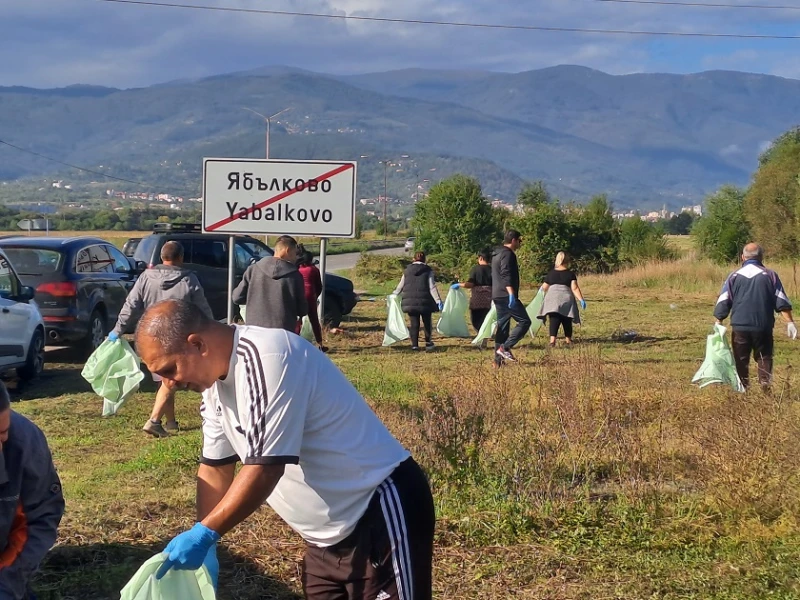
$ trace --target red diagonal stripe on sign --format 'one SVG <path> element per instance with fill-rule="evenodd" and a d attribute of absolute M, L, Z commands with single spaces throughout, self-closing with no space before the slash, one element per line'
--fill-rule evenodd
<path fill-rule="evenodd" d="M 301 191 L 308 189 L 305 187 L 302 189 L 295 188 L 281 193 L 258 204 L 249 208 L 243 213 L 241 211 L 232 216 L 226 218 L 210 225 L 205 229 L 208 231 L 214 231 L 240 218 L 245 215 L 249 215 L 256 210 L 266 207 Z M 320 176 L 313 179 L 319 182 L 329 179 L 353 167 L 353 164 L 344 164 Z"/>

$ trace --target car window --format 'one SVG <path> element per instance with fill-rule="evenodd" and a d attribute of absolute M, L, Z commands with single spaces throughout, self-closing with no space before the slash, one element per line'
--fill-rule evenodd
<path fill-rule="evenodd" d="M 5 251 L 9 260 L 19 275 L 42 275 L 54 273 L 60 271 L 62 256 L 60 252 L 46 249 L 21 247 L 7 247 Z"/>
<path fill-rule="evenodd" d="M 19 291 L 19 282 L 6 258 L 0 255 L 0 297 L 8 299 L 18 296 Z"/>
<path fill-rule="evenodd" d="M 244 248 L 250 255 L 250 256 L 259 260 L 265 257 L 273 256 L 273 252 L 266 246 L 255 241 L 245 241 L 239 240 L 237 244 Z"/>
<path fill-rule="evenodd" d="M 227 268 L 227 242 L 222 240 L 206 240 L 194 239 L 191 244 L 192 248 L 187 263 L 215 268 Z"/>
<path fill-rule="evenodd" d="M 84 248 L 79 251 L 76 256 L 75 267 L 75 272 L 80 274 L 97 273 L 115 273 L 115 261 L 110 252 L 110 248 L 105 245 L 93 245 Z"/>
<path fill-rule="evenodd" d="M 110 246 L 106 248 L 109 250 L 110 254 L 114 261 L 114 271 L 117 273 L 131 273 L 131 268 L 130 263 L 125 255 L 114 247 Z"/>
<path fill-rule="evenodd" d="M 153 263 L 155 247 L 158 245 L 159 236 L 152 235 L 144 238 L 139 242 L 133 255 L 134 260 L 143 262 L 149 265 Z"/>
<path fill-rule="evenodd" d="M 246 270 L 250 263 L 252 256 L 241 246 L 243 245 L 237 243 L 235 252 L 235 256 L 236 266 L 237 270 Z"/>

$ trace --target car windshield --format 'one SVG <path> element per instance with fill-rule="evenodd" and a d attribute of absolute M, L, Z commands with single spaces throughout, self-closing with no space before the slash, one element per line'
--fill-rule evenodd
<path fill-rule="evenodd" d="M 59 271 L 61 266 L 62 256 L 60 252 L 53 250 L 36 248 L 20 247 L 6 247 L 5 250 L 9 260 L 19 275 L 38 276 L 55 273 Z"/>
<path fill-rule="evenodd" d="M 272 256 L 272 252 L 270 252 L 269 248 L 255 241 L 249 241 L 239 240 L 238 245 L 245 249 L 251 256 L 257 260 L 266 257 Z"/>

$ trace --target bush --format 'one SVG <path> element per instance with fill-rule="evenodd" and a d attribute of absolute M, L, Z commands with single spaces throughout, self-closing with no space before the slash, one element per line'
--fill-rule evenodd
<path fill-rule="evenodd" d="M 706 199 L 706 214 L 694 226 L 692 232 L 695 238 L 695 243 L 701 255 L 718 263 L 729 263 L 736 260 L 750 235 L 744 216 L 744 190 L 731 186 L 726 186 Z"/>
<path fill-rule="evenodd" d="M 634 217 L 622 221 L 620 228 L 619 258 L 623 262 L 629 264 L 639 264 L 649 261 L 656 261 L 673 260 L 677 257 L 675 251 L 670 248 L 662 231 L 639 218 Z"/>
<path fill-rule="evenodd" d="M 362 253 L 355 267 L 355 276 L 358 278 L 371 280 L 380 283 L 399 282 L 405 268 L 411 261 L 405 257 Z"/>

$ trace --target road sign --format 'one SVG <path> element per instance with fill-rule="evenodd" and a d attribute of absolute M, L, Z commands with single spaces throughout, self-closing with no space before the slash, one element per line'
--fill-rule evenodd
<path fill-rule="evenodd" d="M 264 235 L 284 234 L 302 236 L 337 237 L 355 237 L 355 223 L 356 162 L 303 161 L 208 158 L 204 160 L 203 179 L 203 231 L 209 233 Z"/>

